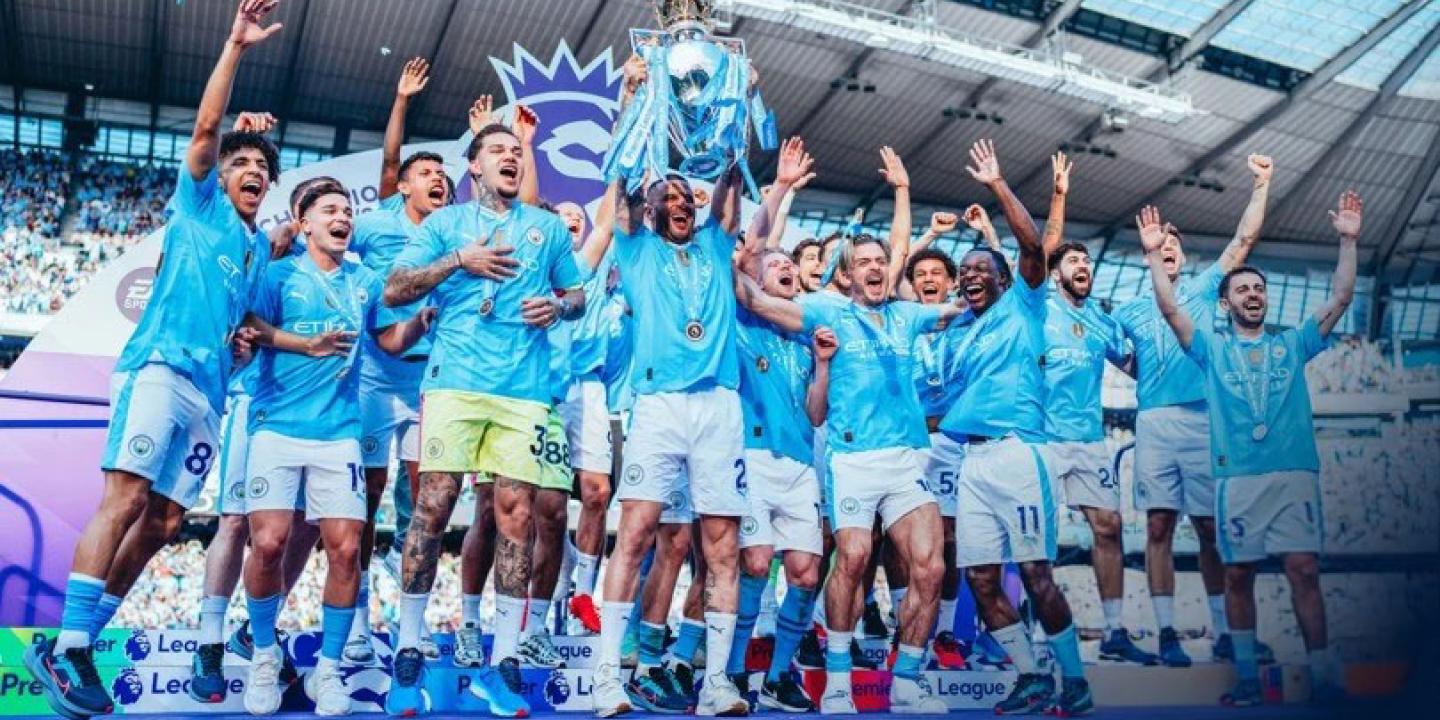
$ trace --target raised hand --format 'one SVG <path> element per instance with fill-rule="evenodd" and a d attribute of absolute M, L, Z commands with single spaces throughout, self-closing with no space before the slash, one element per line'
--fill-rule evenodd
<path fill-rule="evenodd" d="M 397 89 L 397 95 L 409 99 L 423 91 L 430 81 L 428 61 L 423 58 L 418 57 L 410 59 L 403 68 Z"/>
<path fill-rule="evenodd" d="M 820 362 L 826 362 L 832 359 L 838 351 L 838 340 L 833 330 L 827 326 L 817 326 L 813 332 L 812 343 L 816 360 Z"/>
<path fill-rule="evenodd" d="M 1271 156 L 1252 154 L 1247 157 L 1247 164 L 1254 178 L 1257 183 L 1268 183 L 1272 176 L 1274 167 Z"/>
<path fill-rule="evenodd" d="M 1340 195 L 1337 209 L 1328 212 L 1331 223 L 1341 238 L 1352 241 L 1357 239 L 1362 227 L 1363 201 L 1361 197 L 1352 190 L 1347 190 Z"/>
<path fill-rule="evenodd" d="M 281 0 L 243 0 L 240 4 L 228 40 L 241 48 L 246 49 L 267 39 L 280 31 L 284 26 L 280 23 L 275 23 L 267 27 L 262 27 L 261 23 L 274 9 Z"/>
<path fill-rule="evenodd" d="M 907 170 L 898 154 L 890 146 L 882 146 L 880 150 L 883 166 L 879 172 L 891 186 L 897 189 L 910 187 L 910 180 Z"/>
<path fill-rule="evenodd" d="M 336 330 L 332 330 L 315 335 L 309 336 L 305 343 L 305 354 L 310 357 L 342 356 L 349 353 L 357 336 L 355 332 Z"/>
<path fill-rule="evenodd" d="M 973 230 L 983 232 L 985 228 L 991 224 L 988 214 L 984 207 L 978 204 L 972 204 L 964 211 L 963 218 L 967 225 Z"/>
<path fill-rule="evenodd" d="M 983 139 L 974 143 L 969 152 L 972 164 L 965 168 L 977 182 L 988 185 L 1001 181 L 1002 177 L 1000 168 L 992 140 Z"/>
<path fill-rule="evenodd" d="M 232 128 L 233 132 L 243 132 L 263 134 L 273 129 L 278 122 L 273 114 L 266 112 L 241 112 L 237 117 Z"/>
<path fill-rule="evenodd" d="M 1057 195 L 1067 195 L 1069 186 L 1069 179 L 1073 164 L 1062 150 L 1051 157 L 1053 177 L 1053 192 Z"/>
<path fill-rule="evenodd" d="M 645 83 L 648 77 L 648 67 L 642 56 L 637 53 L 631 55 L 623 66 L 624 80 L 624 89 L 626 93 L 633 94 Z"/>
<path fill-rule="evenodd" d="M 1163 246 L 1166 235 L 1161 220 L 1160 211 L 1153 204 L 1143 207 L 1136 219 L 1137 227 L 1139 231 L 1142 248 L 1147 253 L 1156 252 Z"/>
<path fill-rule="evenodd" d="M 475 100 L 468 112 L 468 123 L 472 134 L 478 135 L 481 130 L 495 121 L 493 113 L 493 103 L 492 96 L 485 94 Z"/>
<path fill-rule="evenodd" d="M 519 263 L 516 259 L 510 256 L 514 250 L 513 246 L 506 245 L 489 247 L 489 237 L 484 237 L 471 243 L 457 251 L 459 266 L 471 274 L 499 281 L 515 276 Z"/>
<path fill-rule="evenodd" d="M 523 145 L 530 146 L 537 134 L 540 121 L 538 114 L 529 106 L 518 103 L 515 107 L 514 117 L 512 121 L 512 130 Z"/>
<path fill-rule="evenodd" d="M 932 214 L 930 226 L 930 231 L 933 235 L 938 236 L 953 231 L 957 226 L 959 219 L 956 214 L 947 212 L 937 212 Z"/>
<path fill-rule="evenodd" d="M 691 188 L 696 208 L 709 206 L 710 201 L 710 195 L 704 188 L 698 187 Z"/>
<path fill-rule="evenodd" d="M 811 171 L 815 160 L 805 150 L 803 141 L 799 136 L 788 138 L 781 146 L 775 181 L 776 184 L 794 187 L 802 187 L 816 176 Z"/>

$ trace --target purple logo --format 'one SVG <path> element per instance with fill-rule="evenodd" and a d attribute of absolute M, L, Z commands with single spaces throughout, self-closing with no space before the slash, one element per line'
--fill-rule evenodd
<path fill-rule="evenodd" d="M 117 285 L 115 300 L 119 311 L 132 322 L 138 324 L 151 297 L 156 270 L 152 267 L 141 267 L 133 270 L 126 274 Z"/>

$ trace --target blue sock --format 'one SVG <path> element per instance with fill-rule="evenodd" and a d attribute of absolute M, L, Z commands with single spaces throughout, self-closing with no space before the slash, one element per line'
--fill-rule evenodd
<path fill-rule="evenodd" d="M 1238 677 L 1243 680 L 1258 680 L 1258 666 L 1255 653 L 1256 635 L 1254 630 L 1240 631 L 1232 628 L 1230 633 L 1233 645 L 1235 666 Z"/>
<path fill-rule="evenodd" d="M 679 637 L 670 649 L 670 654 L 679 661 L 686 664 L 690 664 L 701 642 L 705 637 L 706 629 L 705 623 L 686 619 L 681 622 Z"/>
<path fill-rule="evenodd" d="M 123 601 L 123 598 L 106 593 L 98 600 L 92 613 L 90 632 L 91 638 L 98 638 L 100 634 L 109 623 L 118 610 Z"/>
<path fill-rule="evenodd" d="M 850 632 L 841 632 L 831 631 L 828 635 L 825 662 L 827 672 L 849 672 L 853 670 L 853 664 L 850 652 L 850 642 L 854 635 Z"/>
<path fill-rule="evenodd" d="M 790 667 L 803 635 L 810 627 L 813 607 L 817 594 L 815 590 L 800 589 L 793 587 L 788 588 L 777 617 L 775 644 L 767 680 L 777 682 Z"/>
<path fill-rule="evenodd" d="M 1073 622 L 1060 632 L 1050 636 L 1049 641 L 1057 662 L 1061 669 L 1062 678 L 1084 678 L 1083 669 L 1075 628 Z"/>
<path fill-rule="evenodd" d="M 104 580 L 77 573 L 71 573 L 66 583 L 66 594 L 62 613 L 61 624 L 62 635 L 68 635 L 72 638 L 84 637 L 84 643 L 76 643 L 72 646 L 82 647 L 91 641 L 92 618 L 96 607 L 103 593 Z M 72 645 L 58 641 L 56 652 L 62 652 Z"/>
<path fill-rule="evenodd" d="M 246 597 L 251 633 L 254 645 L 257 649 L 271 647 L 277 644 L 276 631 L 276 625 L 281 595 L 278 593 L 265 598 L 255 598 L 247 593 Z"/>
<path fill-rule="evenodd" d="M 352 627 L 356 610 L 354 606 L 344 607 L 336 607 L 325 603 L 322 612 L 322 638 L 321 657 L 338 662 Z M 259 643 L 257 636 L 257 648 Z"/>
<path fill-rule="evenodd" d="M 907 645 L 899 645 L 895 663 L 892 669 L 892 674 L 896 677 L 914 680 L 918 679 L 925 652 L 924 648 Z"/>
<path fill-rule="evenodd" d="M 362 577 L 355 604 L 356 609 L 363 607 L 368 608 L 369 606 L 370 594 L 368 578 L 368 574 L 362 576 Z"/>
<path fill-rule="evenodd" d="M 642 620 L 638 627 L 638 663 L 645 666 L 660 666 L 664 653 L 664 643 L 667 629 L 665 625 L 656 625 Z"/>
<path fill-rule="evenodd" d="M 730 652 L 727 662 L 726 673 L 733 676 L 745 672 L 745 661 L 749 643 L 758 619 L 759 610 L 768 581 L 768 576 L 754 577 L 743 572 L 740 577 L 737 619 Z"/>

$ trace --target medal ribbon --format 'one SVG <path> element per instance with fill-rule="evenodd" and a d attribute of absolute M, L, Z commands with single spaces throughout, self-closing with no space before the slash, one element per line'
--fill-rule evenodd
<path fill-rule="evenodd" d="M 337 379 L 345 376 L 355 363 L 361 343 L 359 333 L 363 331 L 361 320 L 361 310 L 356 299 L 350 275 L 345 273 L 342 265 L 335 271 L 344 281 L 345 302 L 343 303 L 335 295 L 329 279 L 314 264 L 313 259 L 306 257 L 305 262 L 297 263 L 320 288 L 329 304 L 341 315 L 342 319 L 353 327 L 357 335 L 346 356 L 343 367 L 337 374 Z"/>

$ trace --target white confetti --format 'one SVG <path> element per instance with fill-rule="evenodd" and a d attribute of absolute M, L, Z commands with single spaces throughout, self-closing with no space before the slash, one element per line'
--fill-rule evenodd
<path fill-rule="evenodd" d="M 389 56 L 392 52 L 391 48 L 382 46 L 380 49 L 381 56 Z"/>

